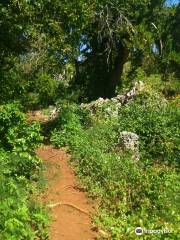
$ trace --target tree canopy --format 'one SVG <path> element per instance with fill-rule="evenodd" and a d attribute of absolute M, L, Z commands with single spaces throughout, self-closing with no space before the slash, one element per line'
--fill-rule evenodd
<path fill-rule="evenodd" d="M 100 97 L 110 97 L 114 95 L 117 87 L 122 85 L 122 77 L 124 65 L 128 60 L 132 63 L 134 71 L 138 66 L 143 66 L 144 70 L 148 72 L 149 62 L 154 72 L 159 72 L 166 76 L 172 72 L 179 74 L 178 68 L 180 60 L 179 53 L 179 27 L 180 5 L 169 5 L 163 0 L 156 1 L 152 0 L 135 1 L 113 0 L 64 1 L 52 0 L 39 1 L 23 0 L 19 1 L 13 0 L 8 1 L 1 1 L 0 6 L 0 26 L 1 30 L 0 41 L 0 59 L 1 65 L 0 70 L 2 85 L 3 89 L 7 88 L 10 93 L 16 90 L 12 88 L 19 82 L 14 83 L 13 77 L 11 73 L 13 68 L 22 68 L 20 79 L 21 91 L 24 84 L 24 89 L 27 87 L 26 91 L 30 91 L 32 84 L 28 82 L 28 76 L 31 76 L 31 82 L 39 71 L 44 71 L 50 74 L 62 74 L 63 69 L 66 69 L 69 64 L 71 65 L 71 77 L 73 89 L 81 89 L 82 97 L 86 96 L 90 99 Z M 166 71 L 163 70 L 166 63 Z"/>

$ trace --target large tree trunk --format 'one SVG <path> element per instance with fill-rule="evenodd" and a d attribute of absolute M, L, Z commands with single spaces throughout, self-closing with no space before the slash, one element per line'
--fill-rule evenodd
<path fill-rule="evenodd" d="M 115 91 L 118 84 L 121 84 L 121 78 L 123 71 L 123 67 L 127 60 L 128 56 L 128 49 L 122 43 L 119 48 L 119 51 L 117 56 L 114 61 L 112 66 L 112 70 L 110 72 L 107 86 L 106 97 L 113 97 L 115 95 Z"/>
<path fill-rule="evenodd" d="M 127 60 L 128 56 L 128 48 L 121 43 L 117 47 L 117 52 L 115 59 L 111 54 L 109 64 L 107 61 L 107 56 L 105 53 L 106 47 L 106 43 L 107 39 L 104 39 L 100 45 L 97 40 L 98 39 L 94 39 L 91 43 L 92 51 L 84 62 L 79 62 L 75 61 L 76 73 L 75 82 L 81 86 L 82 90 L 85 90 L 88 96 L 89 100 L 96 99 L 100 97 L 106 98 L 110 98 L 114 96 L 117 85 L 120 84 L 124 64 Z"/>
<path fill-rule="evenodd" d="M 107 46 L 106 44 L 108 40 L 109 39 L 105 39 L 101 42 L 100 46 L 98 42 L 94 42 L 97 44 L 93 44 L 93 56 L 91 60 L 93 66 L 91 70 L 93 74 L 94 71 L 94 73 L 95 79 L 92 79 L 93 86 L 95 95 L 95 98 L 101 97 L 106 98 L 110 98 L 114 96 L 117 85 L 120 84 L 121 78 L 123 71 L 123 67 L 128 58 L 128 50 L 126 46 L 121 42 L 117 43 L 116 49 L 117 53 L 115 57 L 111 55 L 115 54 L 113 51 L 109 57 L 109 62 L 107 62 L 107 55 L 105 54 Z"/>

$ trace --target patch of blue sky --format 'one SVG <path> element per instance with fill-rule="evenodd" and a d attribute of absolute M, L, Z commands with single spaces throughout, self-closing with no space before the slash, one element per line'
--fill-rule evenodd
<path fill-rule="evenodd" d="M 180 0 L 167 0 L 166 3 L 166 5 L 170 5 L 168 6 L 172 5 L 176 5 L 180 3 Z"/>

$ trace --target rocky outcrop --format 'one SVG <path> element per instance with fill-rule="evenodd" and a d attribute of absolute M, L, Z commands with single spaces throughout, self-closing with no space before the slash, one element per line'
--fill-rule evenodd
<path fill-rule="evenodd" d="M 54 106 L 49 106 L 49 111 L 50 109 L 49 114 L 49 120 L 52 120 L 58 117 L 59 110 L 60 109 Z"/>
<path fill-rule="evenodd" d="M 134 159 L 132 160 L 138 161 L 140 157 L 139 150 L 139 136 L 136 134 L 132 132 L 131 132 L 124 131 L 120 133 L 119 144 L 119 146 L 121 149 L 126 151 L 129 150 L 133 152 L 132 158 Z"/>
<path fill-rule="evenodd" d="M 122 105 L 123 105 L 134 99 L 144 88 L 144 83 L 141 81 L 134 83 L 130 90 L 121 95 L 117 95 L 117 96 L 110 99 L 106 99 L 100 98 L 95 101 L 92 102 L 87 104 L 81 104 L 81 108 L 86 108 L 90 110 L 92 114 L 96 114 L 99 110 L 103 110 L 106 114 L 113 115 L 118 115 L 118 112 Z"/>
<path fill-rule="evenodd" d="M 144 83 L 141 81 L 137 82 L 135 82 L 130 89 L 123 94 L 121 95 L 117 95 L 117 96 L 110 99 L 106 99 L 100 98 L 87 104 L 82 103 L 80 106 L 82 108 L 88 109 L 93 115 L 99 112 L 103 113 L 105 117 L 114 117 L 118 116 L 119 111 L 123 105 L 136 98 L 140 92 L 144 89 Z M 50 120 L 56 119 L 58 115 L 60 110 L 60 107 L 50 106 L 49 109 L 50 110 L 49 117 Z"/>

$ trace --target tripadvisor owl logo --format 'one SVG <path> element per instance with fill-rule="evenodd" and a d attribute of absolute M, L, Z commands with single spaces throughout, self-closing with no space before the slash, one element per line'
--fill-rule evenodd
<path fill-rule="evenodd" d="M 142 235 L 143 233 L 143 229 L 141 227 L 137 227 L 135 230 L 136 235 Z"/>

